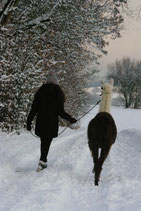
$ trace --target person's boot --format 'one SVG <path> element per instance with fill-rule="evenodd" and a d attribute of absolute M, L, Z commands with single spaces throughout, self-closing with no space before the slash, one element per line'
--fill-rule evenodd
<path fill-rule="evenodd" d="M 47 162 L 42 161 L 40 160 L 38 165 L 37 172 L 39 172 L 46 168 L 47 168 Z"/>

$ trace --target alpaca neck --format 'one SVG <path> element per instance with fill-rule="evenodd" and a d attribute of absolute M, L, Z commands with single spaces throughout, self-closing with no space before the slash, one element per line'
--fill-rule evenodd
<path fill-rule="evenodd" d="M 99 112 L 106 112 L 110 113 L 111 103 L 111 101 L 112 93 L 104 93 L 102 96 L 100 105 Z"/>

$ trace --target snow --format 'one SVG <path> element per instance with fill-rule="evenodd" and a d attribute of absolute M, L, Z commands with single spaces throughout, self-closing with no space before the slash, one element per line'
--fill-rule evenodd
<path fill-rule="evenodd" d="M 92 172 L 93 164 L 88 147 L 87 140 L 87 128 L 89 120 L 94 117 L 98 110 L 98 106 L 97 106 L 81 120 L 79 129 L 75 130 L 68 129 L 52 142 L 48 158 L 48 168 L 39 173 L 35 171 L 37 167 L 39 156 L 40 141 L 24 130 L 21 135 L 0 133 L 0 211 L 73 211 L 141 211 L 141 110 L 125 109 L 116 107 L 112 107 L 111 112 L 117 125 L 118 130 L 118 134 L 116 142 L 112 147 L 109 155 L 104 164 L 101 176 L 101 180 L 98 186 L 94 186 L 93 176 Z M 60 132 L 64 129 L 60 128 Z"/>

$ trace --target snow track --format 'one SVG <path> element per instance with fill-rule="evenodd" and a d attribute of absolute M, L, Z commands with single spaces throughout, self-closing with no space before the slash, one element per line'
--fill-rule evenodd
<path fill-rule="evenodd" d="M 87 126 L 90 119 L 93 118 L 94 113 L 86 117 L 83 121 L 80 128 L 77 130 L 68 129 L 61 135 L 53 141 L 51 147 L 48 158 L 48 168 L 39 173 L 34 170 L 36 170 L 39 158 L 39 148 L 40 144 L 39 139 L 34 138 L 28 133 L 23 132 L 20 136 L 16 135 L 10 136 L 0 132 L 0 201 L 0 211 L 81 211 L 140 211 L 141 209 L 141 130 L 139 124 L 140 124 L 141 110 L 124 110 L 116 108 L 113 111 L 113 115 L 116 121 L 119 130 L 116 142 L 112 147 L 109 155 L 104 164 L 100 182 L 98 187 L 94 185 L 94 177 L 92 173 L 93 163 L 89 150 L 87 140 Z M 136 116 L 136 124 L 133 129 L 127 118 L 133 111 Z M 119 122 L 124 120 L 121 125 Z M 118 119 L 121 114 L 121 120 Z"/>

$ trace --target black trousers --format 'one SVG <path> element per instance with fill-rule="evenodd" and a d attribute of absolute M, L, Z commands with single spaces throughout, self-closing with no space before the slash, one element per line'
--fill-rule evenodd
<path fill-rule="evenodd" d="M 47 162 L 47 157 L 51 143 L 53 138 L 47 138 L 49 139 L 41 138 L 40 153 L 41 153 L 40 158 L 41 161 Z"/>

